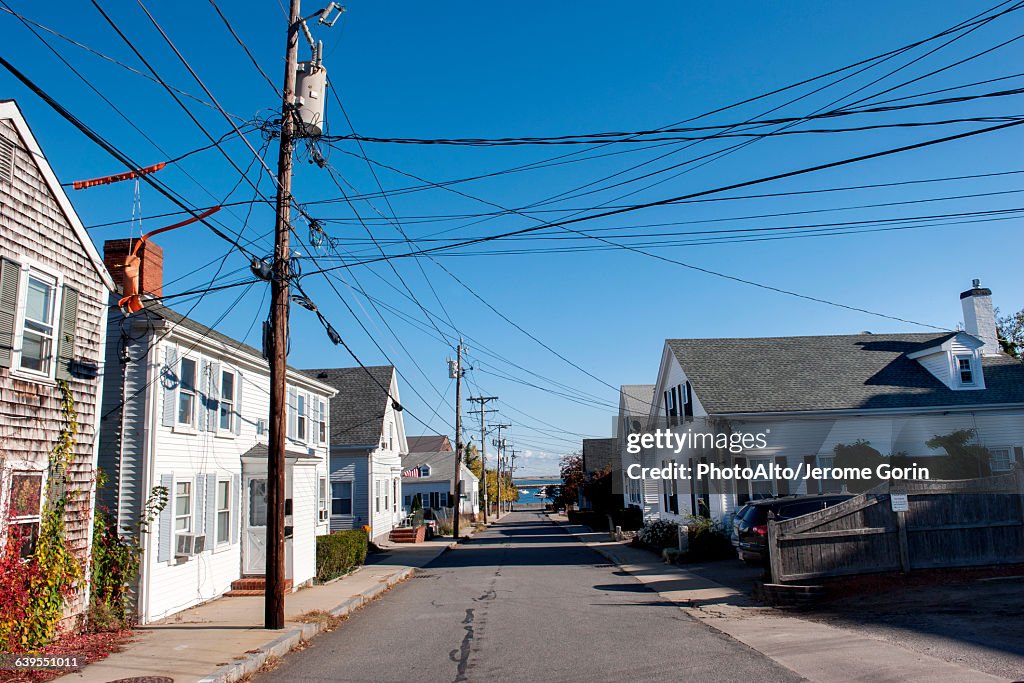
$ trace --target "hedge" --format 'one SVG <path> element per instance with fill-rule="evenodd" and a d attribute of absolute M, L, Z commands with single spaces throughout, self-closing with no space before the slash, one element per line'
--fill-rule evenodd
<path fill-rule="evenodd" d="M 347 573 L 353 569 L 363 564 L 367 555 L 368 541 L 366 533 L 361 530 L 342 530 L 328 535 L 316 537 L 316 553 L 317 581 L 325 582 Z"/>

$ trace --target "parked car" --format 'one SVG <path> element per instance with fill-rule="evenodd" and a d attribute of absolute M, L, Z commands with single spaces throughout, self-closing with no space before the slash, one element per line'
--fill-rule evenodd
<path fill-rule="evenodd" d="M 736 515 L 733 521 L 733 541 L 740 559 L 752 566 L 764 566 L 768 564 L 767 527 L 770 512 L 775 514 L 775 520 L 790 519 L 811 513 L 837 504 L 853 498 L 854 494 L 845 493 L 790 496 L 757 500 L 744 505 Z"/>

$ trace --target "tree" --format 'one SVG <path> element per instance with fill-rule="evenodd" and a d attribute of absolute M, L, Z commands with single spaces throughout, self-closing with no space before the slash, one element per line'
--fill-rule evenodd
<path fill-rule="evenodd" d="M 594 512 L 609 513 L 614 510 L 613 500 L 611 466 L 609 465 L 601 470 L 591 473 L 590 477 L 583 485 L 583 491 Z"/>
<path fill-rule="evenodd" d="M 562 482 L 556 502 L 567 506 L 576 504 L 578 500 L 578 492 L 581 491 L 585 481 L 582 455 L 576 452 L 569 455 L 563 456 L 560 461 L 560 474 Z"/>
<path fill-rule="evenodd" d="M 967 443 L 976 437 L 975 429 L 960 429 L 945 435 L 936 435 L 925 443 L 929 448 L 936 449 L 943 448 L 948 455 L 944 458 L 930 458 L 928 465 L 933 478 L 948 479 L 964 479 L 991 476 L 990 452 L 983 446 Z"/>
<path fill-rule="evenodd" d="M 1024 308 L 1006 317 L 1000 317 L 998 309 L 995 310 L 998 340 L 1004 352 L 1016 358 L 1021 359 L 1024 352 Z"/>
<path fill-rule="evenodd" d="M 874 475 L 878 466 L 884 462 L 882 454 L 876 449 L 872 447 L 868 441 L 860 439 L 851 444 L 838 444 L 833 448 L 835 456 L 832 467 L 839 468 L 869 468 Z M 876 486 L 881 481 L 874 477 L 867 480 L 851 479 L 842 481 L 851 493 L 862 493 Z"/>

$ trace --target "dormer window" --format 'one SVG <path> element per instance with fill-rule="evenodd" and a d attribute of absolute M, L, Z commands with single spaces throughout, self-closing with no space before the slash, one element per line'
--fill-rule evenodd
<path fill-rule="evenodd" d="M 431 469 L 429 465 L 422 465 L 419 469 L 419 477 L 430 477 Z"/>
<path fill-rule="evenodd" d="M 956 356 L 956 367 L 961 385 L 971 386 L 975 384 L 973 364 L 973 360 L 972 356 Z"/>

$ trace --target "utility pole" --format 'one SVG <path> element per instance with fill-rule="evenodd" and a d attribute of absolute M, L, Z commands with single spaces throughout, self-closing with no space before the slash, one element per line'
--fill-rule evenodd
<path fill-rule="evenodd" d="M 481 451 L 480 455 L 481 459 L 481 485 L 483 493 L 484 505 L 484 523 L 488 524 L 489 504 L 489 497 L 487 487 L 486 446 L 485 413 L 490 412 L 485 409 L 486 402 L 497 400 L 497 396 L 480 396 L 478 397 L 470 397 L 469 400 L 480 404 L 480 419 Z"/>
<path fill-rule="evenodd" d="M 453 365 L 449 360 L 449 371 L 450 377 L 456 380 L 455 417 L 455 448 L 456 452 L 454 480 L 454 493 L 455 507 L 453 519 L 453 536 L 457 541 L 460 537 L 461 501 L 461 471 L 463 451 L 461 420 L 461 380 L 464 373 L 462 366 L 463 340 L 460 336 L 459 344 L 457 348 L 457 358 Z"/>
<path fill-rule="evenodd" d="M 298 49 L 298 31 L 301 20 L 300 0 L 291 0 L 289 25 L 287 34 L 280 145 L 278 165 L 278 181 L 271 302 L 270 397 L 267 503 L 268 510 L 267 531 L 267 555 L 265 575 L 265 629 L 283 629 L 285 624 L 284 596 L 285 590 L 285 512 L 286 378 L 287 362 L 286 357 L 289 310 L 290 249 L 289 240 L 292 169 L 295 128 L 294 115 Z"/>
<path fill-rule="evenodd" d="M 514 448 L 512 448 L 510 454 L 510 461 L 509 474 L 510 482 L 514 483 L 514 477 L 515 463 L 516 455 L 518 451 Z M 509 509 L 511 512 L 514 508 L 514 500 L 509 500 Z"/>
<path fill-rule="evenodd" d="M 497 449 L 497 465 L 496 469 L 497 477 L 497 485 L 496 489 L 498 498 L 497 505 L 497 515 L 503 514 L 502 501 L 502 490 L 503 478 L 502 480 L 504 442 L 501 437 L 501 430 L 511 428 L 511 424 L 498 424 L 493 426 L 497 429 L 498 435 L 493 444 Z"/>

